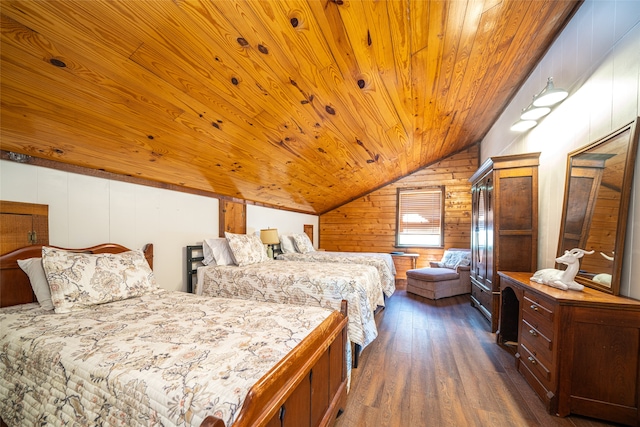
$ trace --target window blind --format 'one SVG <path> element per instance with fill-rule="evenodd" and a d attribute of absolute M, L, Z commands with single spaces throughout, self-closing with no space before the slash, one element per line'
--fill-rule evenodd
<path fill-rule="evenodd" d="M 441 245 L 442 227 L 442 218 L 443 194 L 442 188 L 431 188 L 429 189 L 419 189 L 407 190 L 399 189 L 398 196 L 398 218 L 397 241 L 398 245 L 414 245 L 437 246 Z"/>

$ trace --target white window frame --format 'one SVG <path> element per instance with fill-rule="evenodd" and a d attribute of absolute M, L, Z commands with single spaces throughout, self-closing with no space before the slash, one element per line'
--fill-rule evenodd
<path fill-rule="evenodd" d="M 410 188 L 397 188 L 396 217 L 396 247 L 419 247 L 440 248 L 444 247 L 444 210 L 445 186 L 431 186 L 433 187 Z"/>

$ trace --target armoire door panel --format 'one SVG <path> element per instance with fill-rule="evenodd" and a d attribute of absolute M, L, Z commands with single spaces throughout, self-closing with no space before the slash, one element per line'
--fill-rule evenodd
<path fill-rule="evenodd" d="M 499 260 L 500 270 L 505 271 L 533 271 L 534 266 L 531 265 L 531 256 L 522 256 L 522 247 L 531 247 L 533 238 L 530 234 L 526 235 L 513 234 L 506 232 L 508 233 L 500 233 L 499 239 L 501 240 L 498 254 Z"/>
<path fill-rule="evenodd" d="M 500 197 L 500 230 L 531 230 L 533 225 L 533 214 L 531 193 L 532 183 L 532 177 L 518 177 L 503 179 L 501 182 L 501 191 L 505 197 Z"/>

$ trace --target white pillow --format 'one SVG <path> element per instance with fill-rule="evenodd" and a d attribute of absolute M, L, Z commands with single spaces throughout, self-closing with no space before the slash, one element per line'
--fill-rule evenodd
<path fill-rule="evenodd" d="M 53 310 L 54 308 L 51 298 L 51 293 L 43 267 L 42 262 L 42 258 L 28 258 L 30 259 L 18 260 L 17 262 L 20 268 L 28 275 L 32 288 L 37 300 L 42 308 L 48 310 Z"/>
<path fill-rule="evenodd" d="M 56 313 L 66 313 L 99 304 L 131 298 L 155 291 L 157 287 L 154 276 L 141 250 L 130 251 L 117 254 L 104 253 L 100 254 L 77 253 L 48 247 L 42 247 L 42 262 L 51 292 L 53 305 Z"/>
<path fill-rule="evenodd" d="M 470 266 L 471 264 L 471 252 L 469 251 L 463 251 L 463 255 L 459 262 L 458 266 Z"/>
<path fill-rule="evenodd" d="M 229 244 L 226 238 L 212 238 L 203 240 L 203 252 L 204 258 L 203 263 L 207 265 L 214 263 L 217 265 L 234 265 L 235 261 L 229 247 Z"/>
<path fill-rule="evenodd" d="M 441 267 L 455 269 L 459 266 L 466 266 L 470 265 L 470 251 L 451 251 L 447 250 L 444 254 L 442 260 L 437 264 Z"/>
<path fill-rule="evenodd" d="M 215 260 L 211 246 L 212 246 L 212 242 L 216 239 L 213 238 L 209 238 L 211 239 L 204 239 L 203 242 L 203 259 L 202 261 L 204 265 L 208 265 L 214 262 Z"/>
<path fill-rule="evenodd" d="M 297 252 L 295 246 L 293 239 L 293 236 L 289 235 L 283 235 L 281 236 L 280 237 L 280 248 L 283 254 L 284 253 L 293 253 Z"/>
<path fill-rule="evenodd" d="M 301 253 L 307 253 L 315 251 L 312 242 L 306 234 L 302 233 L 303 234 L 293 234 L 293 238 L 297 251 Z"/>
<path fill-rule="evenodd" d="M 244 266 L 270 260 L 269 259 L 264 245 L 258 236 L 254 234 L 237 234 L 225 232 L 225 236 L 229 244 L 230 249 L 237 265 L 240 266 Z"/>

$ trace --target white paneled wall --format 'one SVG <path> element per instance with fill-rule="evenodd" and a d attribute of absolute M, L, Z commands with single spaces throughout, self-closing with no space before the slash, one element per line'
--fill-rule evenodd
<path fill-rule="evenodd" d="M 247 225 L 248 223 L 247 233 L 258 232 L 262 229 L 273 228 L 277 229 L 280 235 L 294 233 L 303 233 L 305 224 L 313 225 L 314 238 L 313 239 L 314 245 L 317 249 L 318 238 L 319 216 L 304 214 L 298 214 L 294 215 L 290 212 L 251 205 L 247 205 Z"/>
<path fill-rule="evenodd" d="M 218 236 L 218 199 L 71 173 L 29 165 L 0 160 L 0 199 L 20 202 L 46 204 L 49 208 L 50 244 L 68 248 L 86 247 L 107 242 L 118 243 L 131 248 L 141 248 L 147 243 L 154 243 L 154 269 L 159 285 L 165 289 L 186 291 L 185 272 L 185 249 L 187 245 L 199 243 L 206 237 Z M 317 234 L 319 217 L 248 205 L 247 222 L 249 232 L 269 227 L 292 232 L 302 232 L 304 224 L 313 224 Z"/>
<path fill-rule="evenodd" d="M 640 0 L 587 0 L 551 47 L 481 143 L 481 160 L 491 156 L 541 151 L 539 174 L 540 191 L 539 254 L 539 268 L 553 267 L 557 249 L 568 153 L 599 139 L 637 118 L 640 113 Z M 640 182 L 640 166 L 637 165 L 635 174 L 621 285 L 621 294 L 640 299 Z M 548 77 L 553 77 L 555 85 L 569 90 L 570 96 L 536 127 L 523 134 L 515 134 L 508 129 L 518 119 L 520 112 L 545 85 Z"/>

